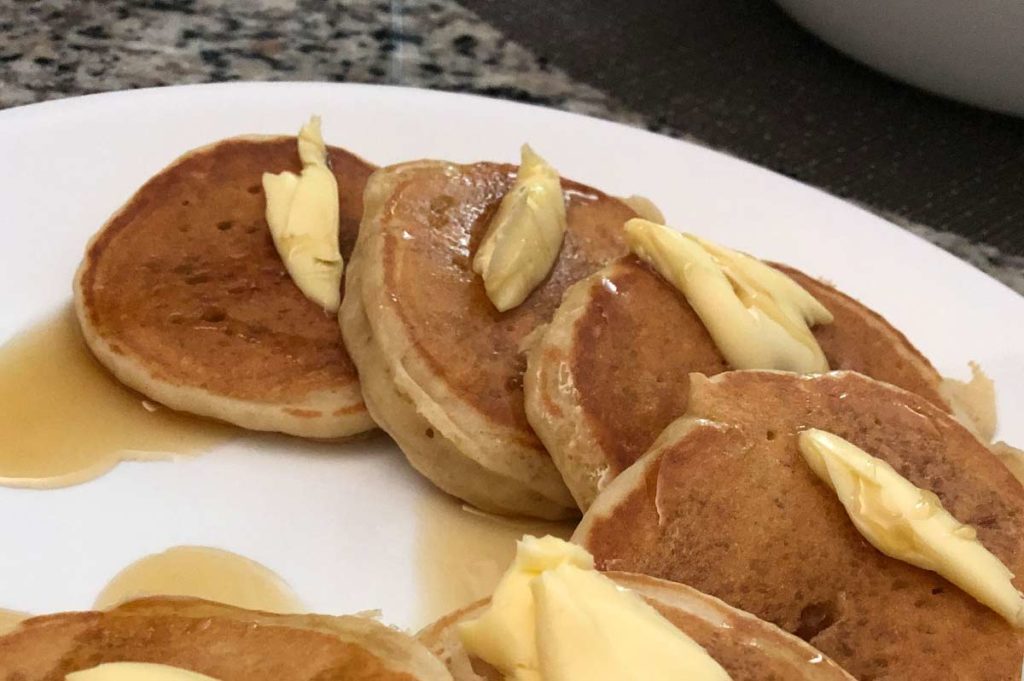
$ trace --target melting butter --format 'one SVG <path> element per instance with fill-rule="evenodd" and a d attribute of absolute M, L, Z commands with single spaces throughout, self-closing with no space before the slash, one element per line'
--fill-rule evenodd
<path fill-rule="evenodd" d="M 831 313 L 804 289 L 786 275 L 754 258 L 643 219 L 632 219 L 626 223 L 627 240 L 632 251 L 651 266 L 682 293 L 701 319 L 719 350 L 734 369 L 768 369 L 806 373 L 816 373 L 829 371 L 828 362 L 810 329 L 813 324 L 830 323 L 833 319 Z"/>
<path fill-rule="evenodd" d="M 939 388 L 940 393 L 951 408 L 955 417 L 985 443 L 992 442 L 997 426 L 997 417 L 995 387 L 993 382 L 984 372 L 978 363 L 971 361 L 969 365 L 972 373 L 971 379 L 966 382 L 950 378 L 943 378 Z"/>
<path fill-rule="evenodd" d="M 975 529 L 962 523 L 945 510 L 935 493 L 919 488 L 898 473 L 886 462 L 873 456 L 837 435 L 816 428 L 801 432 L 798 440 L 801 453 L 816 475 L 833 489 L 859 532 L 877 549 L 891 557 L 939 574 L 999 614 L 1017 628 L 1024 628 L 1024 596 L 1013 586 L 1013 573 L 978 540 Z"/>
<path fill-rule="evenodd" d="M 266 200 L 266 219 L 277 250 L 289 274 L 304 295 L 329 311 L 336 312 L 340 306 L 341 282 L 344 265 L 339 246 L 340 212 L 337 181 L 327 164 L 327 150 L 321 134 L 319 117 L 315 116 L 299 131 L 298 151 L 303 167 L 300 176 L 290 172 L 276 174 L 264 173 L 262 179 Z"/>
<path fill-rule="evenodd" d="M 197 546 L 179 546 L 140 559 L 119 572 L 100 593 L 94 605 L 98 609 L 106 609 L 131 599 L 155 595 L 196 597 L 248 609 L 279 613 L 304 612 L 302 603 L 288 584 L 273 571 L 257 562 L 226 550 Z"/>
<path fill-rule="evenodd" d="M 0 467 L 0 486 L 43 488 L 64 487 L 94 479 L 116 466 L 121 461 L 158 460 L 202 452 L 229 438 L 235 431 L 229 427 L 178 413 L 147 402 L 142 396 L 124 387 L 95 360 L 82 339 L 73 310 L 69 306 L 54 317 L 15 337 L 0 348 Z"/>
<path fill-rule="evenodd" d="M 495 590 L 489 607 L 479 618 L 459 625 L 459 635 L 468 652 L 503 671 L 508 678 L 520 670 L 538 672 L 540 667 L 537 637 L 537 618 L 531 589 L 533 580 L 546 570 L 568 564 L 587 569 L 593 569 L 593 558 L 583 548 L 552 537 L 536 538 L 527 535 L 517 546 L 516 556 Z"/>
<path fill-rule="evenodd" d="M 558 172 L 525 144 L 521 151 L 521 162 L 515 183 L 503 198 L 473 259 L 473 270 L 482 277 L 487 295 L 500 312 L 520 305 L 546 277 L 555 264 L 567 226 L 566 209 Z"/>
<path fill-rule="evenodd" d="M 1024 451 L 1014 447 L 1003 441 L 992 443 L 990 450 L 1002 461 L 1018 480 L 1024 483 Z"/>
<path fill-rule="evenodd" d="M 651 200 L 646 197 L 639 195 L 632 195 L 622 199 L 623 203 L 630 207 L 640 218 L 660 224 L 665 224 L 666 222 L 664 215 L 657 205 Z"/>
<path fill-rule="evenodd" d="M 553 537 L 538 538 L 527 536 L 519 543 L 516 558 L 500 582 L 486 611 L 478 618 L 459 625 L 459 635 L 468 653 L 498 668 L 508 681 L 576 681 L 583 679 L 614 681 L 725 680 L 730 678 L 723 668 L 700 646 L 635 593 L 621 587 L 593 569 L 593 557 L 582 548 Z"/>
<path fill-rule="evenodd" d="M 69 673 L 64 677 L 68 681 L 218 681 L 212 677 L 196 672 L 162 664 L 131 662 L 109 662 L 85 670 Z"/>

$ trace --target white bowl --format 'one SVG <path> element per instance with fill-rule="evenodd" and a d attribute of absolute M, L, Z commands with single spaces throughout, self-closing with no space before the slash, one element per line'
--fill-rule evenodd
<path fill-rule="evenodd" d="M 869 65 L 897 78 L 942 95 L 1002 112 L 1024 115 L 1024 0 L 776 0 L 780 5 L 805 27 L 838 49 Z"/>

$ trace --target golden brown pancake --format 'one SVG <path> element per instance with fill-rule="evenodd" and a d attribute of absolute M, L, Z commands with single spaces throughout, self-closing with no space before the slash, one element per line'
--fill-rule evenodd
<path fill-rule="evenodd" d="M 853 681 L 835 663 L 804 642 L 770 624 L 729 606 L 721 601 L 684 585 L 630 573 L 608 573 L 619 585 L 637 592 L 664 616 L 704 648 L 729 674 L 734 681 Z M 447 666 L 455 681 L 502 681 L 502 676 L 496 669 L 479 659 L 468 655 L 461 643 L 456 628 L 459 623 L 479 616 L 489 603 L 484 601 L 447 615 L 418 634 L 420 640 Z"/>
<path fill-rule="evenodd" d="M 688 584 L 802 637 L 861 680 L 950 679 L 1020 680 L 1024 640 L 1003 618 L 937 574 L 884 555 L 861 537 L 834 492 L 813 473 L 798 451 L 797 434 L 806 427 L 831 431 L 887 462 L 917 486 L 934 491 L 950 514 L 977 529 L 979 540 L 1017 575 L 1024 575 L 1024 488 L 994 454 L 948 414 L 922 397 L 849 371 L 806 377 L 783 373 L 741 371 L 691 379 L 687 416 L 670 425 L 647 454 L 610 484 L 595 500 L 573 538 L 593 553 L 600 569 L 635 571 Z"/>
<path fill-rule="evenodd" d="M 572 287 L 541 340 L 529 352 L 525 385 L 527 414 L 581 508 L 587 509 L 599 490 L 646 451 L 660 432 L 686 410 L 690 372 L 712 375 L 731 369 L 694 311 L 678 290 L 633 256 L 619 260 Z M 773 265 L 798 282 L 833 313 L 835 322 L 812 329 L 832 368 L 854 370 L 920 394 L 938 404 L 945 404 L 939 395 L 940 375 L 903 335 L 874 312 L 830 286 L 788 267 Z"/>
<path fill-rule="evenodd" d="M 471 259 L 499 202 L 514 180 L 515 167 L 486 163 L 460 166 L 436 160 L 390 166 L 375 173 L 368 183 L 361 233 L 346 274 L 347 292 L 340 315 L 345 340 L 358 369 L 370 415 L 399 443 L 412 465 L 442 489 L 488 511 L 556 518 L 575 513 L 575 506 L 555 466 L 527 422 L 523 404 L 524 342 L 552 315 L 567 287 L 625 252 L 621 226 L 635 214 L 625 204 L 598 191 L 573 182 L 563 181 L 567 206 L 568 229 L 558 261 L 547 279 L 518 307 L 500 314 L 488 299 L 481 279 L 471 270 Z"/>
<path fill-rule="evenodd" d="M 309 437 L 343 437 L 374 427 L 361 400 L 356 371 L 343 345 L 336 319 L 304 296 L 290 278 L 274 246 L 264 215 L 265 199 L 261 183 L 262 172 L 300 171 L 295 137 L 239 137 L 188 152 L 144 184 L 91 241 L 75 282 L 76 309 L 87 342 L 97 358 L 127 385 L 172 408 L 227 421 L 250 429 L 279 431 Z M 362 212 L 362 191 L 374 166 L 341 149 L 328 147 L 329 161 L 339 186 L 341 254 L 351 254 Z"/>
<path fill-rule="evenodd" d="M 111 662 L 141 662 L 163 664 L 202 673 L 222 681 L 296 681 L 303 680 L 372 681 L 450 681 L 451 676 L 427 650 L 410 637 L 369 619 L 353 616 L 279 615 L 246 610 L 198 599 L 155 597 L 130 602 L 108 611 L 63 613 L 31 618 L 0 640 L 0 679 L 15 681 L 60 681 L 69 673 Z"/>

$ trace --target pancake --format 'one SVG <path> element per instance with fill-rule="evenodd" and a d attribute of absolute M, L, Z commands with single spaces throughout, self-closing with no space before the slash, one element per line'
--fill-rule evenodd
<path fill-rule="evenodd" d="M 630 573 L 608 573 L 621 586 L 636 591 L 665 617 L 697 642 L 726 670 L 734 681 L 853 681 L 851 677 L 809 645 L 776 627 L 684 585 Z M 455 625 L 479 616 L 489 603 L 484 601 L 444 617 L 421 632 L 418 638 L 447 666 L 455 681 L 502 681 L 502 677 L 494 668 L 477 658 L 471 658 L 462 645 Z"/>
<path fill-rule="evenodd" d="M 265 171 L 301 170 L 294 137 L 235 137 L 187 153 L 144 184 L 90 242 L 75 281 L 75 307 L 87 343 L 98 359 L 123 383 L 170 408 L 226 421 L 249 429 L 276 431 L 317 439 L 351 436 L 374 427 L 361 398 L 356 371 L 344 347 L 335 317 L 305 297 L 291 279 L 275 248 L 264 216 L 265 200 L 260 178 Z M 362 191 L 374 166 L 341 149 L 329 147 L 329 160 L 340 190 L 340 249 L 346 258 L 352 251 L 362 211 Z"/>
<path fill-rule="evenodd" d="M 547 279 L 519 306 L 500 314 L 487 298 L 482 281 L 471 269 L 471 259 L 500 201 L 515 179 L 515 166 L 480 163 L 462 166 L 436 161 L 424 161 L 388 167 L 375 173 L 368 183 L 360 235 L 346 274 L 347 292 L 339 314 L 345 342 L 358 369 L 369 414 L 397 441 L 413 466 L 443 490 L 489 512 L 555 518 L 576 514 L 574 503 L 551 459 L 527 422 L 523 404 L 522 377 L 526 362 L 521 350 L 538 327 L 548 321 L 569 285 L 626 252 L 621 227 L 635 213 L 620 201 L 588 187 L 563 179 L 569 227 L 557 262 Z"/>
<path fill-rule="evenodd" d="M 0 678 L 23 681 L 62 680 L 66 674 L 111 662 L 143 662 L 169 665 L 205 674 L 221 681 L 297 681 L 302 680 L 371 681 L 450 681 L 451 677 L 439 661 L 411 637 L 369 619 L 354 616 L 280 615 L 246 610 L 198 599 L 156 597 L 133 601 L 108 611 L 63 613 L 31 618 L 0 640 Z"/>
<path fill-rule="evenodd" d="M 835 372 L 809 377 L 774 372 L 740 371 L 709 377 L 691 376 L 688 415 L 670 425 L 649 452 L 610 484 L 596 499 L 572 538 L 593 553 L 599 568 L 637 572 L 685 583 L 773 623 L 809 642 L 862 681 L 889 679 L 985 679 L 989 681 L 1020 681 L 1024 640 L 1003 618 L 940 576 L 882 554 L 859 534 L 837 497 L 803 460 L 796 441 L 799 430 L 817 427 L 836 434 L 886 462 L 916 485 L 935 492 L 951 515 L 977 529 L 979 540 L 1017 575 L 1024 575 L 1024 489 L 997 457 L 951 416 L 925 398 L 852 372 Z"/>
<path fill-rule="evenodd" d="M 540 341 L 530 349 L 525 383 L 527 415 L 582 509 L 589 507 L 599 490 L 643 454 L 670 422 L 686 411 L 690 372 L 712 375 L 731 369 L 698 316 L 679 291 L 637 258 L 629 255 L 571 287 Z M 814 327 L 813 332 L 832 369 L 854 370 L 905 388 L 943 406 L 939 391 L 940 375 L 903 335 L 874 312 L 830 286 L 789 267 L 773 265 L 796 281 L 833 313 L 835 322 Z"/>

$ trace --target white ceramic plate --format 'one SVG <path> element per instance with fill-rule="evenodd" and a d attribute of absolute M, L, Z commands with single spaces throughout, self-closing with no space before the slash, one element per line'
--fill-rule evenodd
<path fill-rule="evenodd" d="M 1003 438 L 1024 443 L 1024 368 L 1020 343 L 1024 298 L 941 250 L 868 213 L 811 188 L 720 153 L 620 125 L 549 110 L 493 100 L 418 90 L 335 84 L 232 84 L 158 89 L 84 97 L 0 112 L 0 292 L 0 342 L 53 312 L 69 299 L 71 277 L 89 236 L 146 179 L 187 149 L 241 133 L 294 133 L 311 112 L 323 114 L 325 138 L 380 164 L 430 156 L 456 160 L 516 160 L 520 143 L 528 141 L 566 175 L 618 194 L 640 193 L 655 199 L 674 225 L 823 276 L 885 315 L 946 373 L 967 376 L 966 361 L 977 359 L 997 381 Z M 198 458 L 171 463 L 127 463 L 89 484 L 49 491 L 0 489 L 0 606 L 37 612 L 88 607 L 107 578 L 136 558 L 181 543 L 219 546 L 254 558 L 283 575 L 311 609 L 336 613 L 382 607 L 386 621 L 407 627 L 424 624 L 419 589 L 424 583 L 419 561 L 423 553 L 430 505 L 438 496 L 406 466 L 398 451 L 383 438 L 338 448 L 266 436 L 240 441 Z"/>

